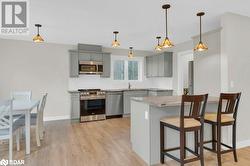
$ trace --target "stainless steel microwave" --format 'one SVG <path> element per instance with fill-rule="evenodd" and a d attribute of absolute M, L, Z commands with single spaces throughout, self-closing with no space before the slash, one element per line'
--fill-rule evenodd
<path fill-rule="evenodd" d="M 103 63 L 98 61 L 80 61 L 79 64 L 79 74 L 94 74 L 98 75 L 99 74 L 101 75 L 103 72 Z"/>

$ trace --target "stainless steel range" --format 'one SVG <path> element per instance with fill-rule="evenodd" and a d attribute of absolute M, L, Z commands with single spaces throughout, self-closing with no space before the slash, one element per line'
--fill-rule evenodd
<path fill-rule="evenodd" d="M 80 93 L 80 122 L 85 122 L 89 121 L 102 120 L 106 119 L 105 110 L 105 92 L 100 90 L 101 89 L 79 89 Z"/>

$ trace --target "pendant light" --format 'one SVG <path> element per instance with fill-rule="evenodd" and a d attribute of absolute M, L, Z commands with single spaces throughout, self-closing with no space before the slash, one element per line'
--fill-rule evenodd
<path fill-rule="evenodd" d="M 166 4 L 161 7 L 165 10 L 166 18 L 166 35 L 164 40 L 162 44 L 162 48 L 170 48 L 170 47 L 174 46 L 172 42 L 169 40 L 168 35 L 168 16 L 167 18 L 168 14 L 167 16 L 167 11 L 171 6 L 168 4 Z"/>
<path fill-rule="evenodd" d="M 155 48 L 156 51 L 162 51 L 162 46 L 160 45 L 160 41 L 161 37 L 159 36 L 156 37 L 157 41 L 157 46 Z"/>
<path fill-rule="evenodd" d="M 200 39 L 199 43 L 195 46 L 194 51 L 204 51 L 208 50 L 208 48 L 202 41 L 202 30 L 201 17 L 205 15 L 205 13 L 204 12 L 200 12 L 196 14 L 198 15 L 196 16 L 200 17 Z"/>
<path fill-rule="evenodd" d="M 35 25 L 37 28 L 37 34 L 33 39 L 34 42 L 39 43 L 44 42 L 44 39 L 40 36 L 39 32 L 39 28 L 43 26 L 39 24 L 35 24 Z"/>
<path fill-rule="evenodd" d="M 129 47 L 128 59 L 129 58 L 133 58 L 134 54 L 133 56 L 133 47 Z"/>
<path fill-rule="evenodd" d="M 120 45 L 119 41 L 117 39 L 117 34 L 120 32 L 116 31 L 115 31 L 113 32 L 114 36 L 114 41 L 112 43 L 112 47 L 115 48 L 119 47 Z"/>

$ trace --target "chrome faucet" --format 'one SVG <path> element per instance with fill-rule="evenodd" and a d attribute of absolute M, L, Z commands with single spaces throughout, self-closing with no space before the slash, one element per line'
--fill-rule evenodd
<path fill-rule="evenodd" d="M 128 83 L 128 89 L 131 89 L 131 85 L 132 84 Z"/>

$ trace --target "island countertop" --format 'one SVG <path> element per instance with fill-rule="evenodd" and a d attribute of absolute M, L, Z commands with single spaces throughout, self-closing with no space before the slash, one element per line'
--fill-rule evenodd
<path fill-rule="evenodd" d="M 140 102 L 148 103 L 149 105 L 159 107 L 178 106 L 182 105 L 181 104 L 181 100 L 182 96 L 150 96 L 146 97 L 133 97 L 132 100 Z M 219 97 L 214 97 L 210 96 L 212 97 L 208 97 L 207 103 L 218 103 L 219 99 Z"/>

